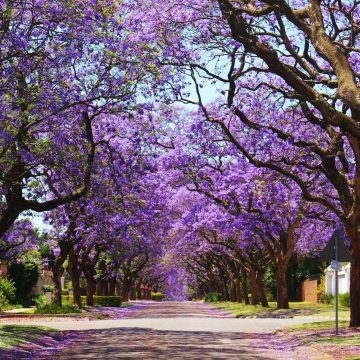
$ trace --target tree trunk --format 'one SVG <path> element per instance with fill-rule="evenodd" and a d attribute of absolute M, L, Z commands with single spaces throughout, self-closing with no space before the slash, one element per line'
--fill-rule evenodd
<path fill-rule="evenodd" d="M 75 250 L 76 249 L 72 248 L 69 253 L 69 260 L 68 271 L 70 275 L 72 283 L 73 293 L 73 302 L 80 307 L 82 306 L 81 301 L 80 277 L 80 272 L 78 260 L 78 255 Z"/>
<path fill-rule="evenodd" d="M 21 208 L 20 204 L 16 205 L 10 204 L 9 205 L 2 213 L 2 217 L 0 219 L 0 238 L 2 238 L 5 233 L 10 229 L 17 219 L 22 212 L 22 211 L 26 210 L 25 208 Z M 14 199 L 13 201 L 15 204 L 18 203 L 21 196 L 20 196 Z M 23 193 L 22 192 L 22 190 L 18 188 L 16 192 L 19 194 Z M 10 196 L 12 195 L 11 193 Z"/>
<path fill-rule="evenodd" d="M 93 306 L 94 304 L 94 295 L 96 291 L 97 287 L 97 283 L 95 277 L 97 273 L 96 274 L 95 266 L 93 263 L 87 262 L 84 265 L 84 271 L 86 279 L 86 305 L 89 306 Z"/>
<path fill-rule="evenodd" d="M 250 272 L 249 274 L 250 280 L 251 298 L 251 304 L 254 305 L 258 305 L 260 301 L 260 296 L 258 284 L 256 276 L 256 272 L 254 269 L 250 268 Z"/>
<path fill-rule="evenodd" d="M 103 281 L 100 279 L 98 279 L 96 285 L 96 295 L 99 296 L 103 296 Z"/>
<path fill-rule="evenodd" d="M 62 264 L 60 261 L 56 260 L 54 265 L 52 269 L 52 278 L 54 285 L 53 302 L 58 306 L 62 306 L 62 293 L 61 284 L 62 268 Z"/>
<path fill-rule="evenodd" d="M 137 280 L 136 287 L 136 296 L 137 300 L 142 300 L 142 291 L 141 286 L 142 282 L 140 279 L 138 282 Z"/>
<path fill-rule="evenodd" d="M 353 261 L 351 265 L 350 276 L 350 327 L 360 327 L 360 256 L 355 257 L 353 253 Z"/>
<path fill-rule="evenodd" d="M 124 279 L 123 283 L 122 284 L 122 299 L 124 302 L 128 302 L 129 300 L 129 296 L 131 287 L 131 283 L 132 283 L 131 279 Z"/>
<path fill-rule="evenodd" d="M 263 280 L 263 274 L 261 271 L 257 271 L 256 281 L 258 286 L 260 299 L 261 305 L 264 307 L 268 307 L 268 303 L 267 299 L 264 285 Z"/>
<path fill-rule="evenodd" d="M 89 306 L 94 306 L 94 295 L 96 288 L 96 282 L 93 278 L 87 277 L 86 278 L 86 282 L 87 280 L 86 287 L 86 305 Z"/>
<path fill-rule="evenodd" d="M 276 265 L 276 279 L 277 301 L 277 308 L 280 309 L 289 309 L 288 291 L 287 286 L 287 262 L 280 260 L 279 259 Z"/>
<path fill-rule="evenodd" d="M 235 286 L 236 298 L 236 302 L 241 303 L 242 301 L 241 284 L 239 275 L 238 275 L 235 280 Z"/>
<path fill-rule="evenodd" d="M 347 224 L 347 234 L 351 241 L 352 250 L 351 248 L 352 259 L 350 273 L 350 327 L 360 327 L 360 241 L 357 222 L 355 218 L 351 224 Z"/>
<path fill-rule="evenodd" d="M 136 289 L 135 285 L 132 285 L 130 288 L 130 300 L 136 300 Z"/>
<path fill-rule="evenodd" d="M 109 292 L 109 296 L 115 296 L 116 282 L 116 277 L 114 277 L 110 279 L 108 283 Z"/>
<path fill-rule="evenodd" d="M 222 292 L 221 290 L 223 300 L 228 301 L 230 300 L 230 295 L 228 287 L 227 279 L 225 277 L 222 282 Z"/>
<path fill-rule="evenodd" d="M 230 283 L 230 301 L 232 302 L 236 302 L 236 283 L 234 278 L 231 278 Z"/>
<path fill-rule="evenodd" d="M 63 265 L 65 261 L 68 256 L 70 250 L 70 246 L 68 243 L 60 241 L 59 244 L 60 250 L 60 254 L 55 260 L 52 270 L 52 279 L 54 283 L 54 289 L 53 300 L 54 304 L 59 305 L 57 306 L 62 306 L 62 296 L 61 281 L 61 277 L 63 274 L 64 270 Z"/>
<path fill-rule="evenodd" d="M 353 240 L 352 245 L 352 256 L 353 260 L 351 264 L 350 277 L 350 327 L 360 327 L 360 244 L 359 240 L 355 243 Z"/>
<path fill-rule="evenodd" d="M 242 278 L 241 285 L 244 298 L 244 301 L 245 305 L 249 305 L 250 303 L 248 291 L 248 286 L 247 282 L 248 278 L 247 273 L 246 271 L 242 271 Z"/>
<path fill-rule="evenodd" d="M 90 269 L 87 269 L 87 271 L 85 271 L 86 281 L 86 305 L 89 306 L 94 306 L 94 296 L 96 289 L 96 282 L 95 278 L 96 272 L 94 268 L 92 266 L 92 270 L 94 271 L 90 271 Z"/>
<path fill-rule="evenodd" d="M 108 281 L 103 279 L 102 281 L 101 279 L 102 284 L 103 296 L 109 296 L 109 292 Z"/>
<path fill-rule="evenodd" d="M 116 296 L 121 296 L 121 285 L 120 281 L 117 281 L 116 283 L 115 290 Z"/>
<path fill-rule="evenodd" d="M 71 278 L 73 289 L 73 303 L 80 307 L 82 306 L 81 302 L 81 298 L 80 279 L 79 272 L 75 271 L 71 274 Z"/>

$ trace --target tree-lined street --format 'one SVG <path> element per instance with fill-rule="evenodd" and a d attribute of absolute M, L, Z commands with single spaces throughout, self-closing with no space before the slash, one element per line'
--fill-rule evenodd
<path fill-rule="evenodd" d="M 271 335 L 274 331 L 289 326 L 309 322 L 309 319 L 236 319 L 229 314 L 218 310 L 206 304 L 190 302 L 172 302 L 152 303 L 144 303 L 142 307 L 124 314 L 123 318 L 118 320 L 70 321 L 28 321 L 27 325 L 36 325 L 49 326 L 58 330 L 72 331 L 68 336 L 73 339 L 66 344 L 65 348 L 58 344 L 60 351 L 44 349 L 33 356 L 39 359 L 97 359 L 103 356 L 116 359 L 137 359 L 141 358 L 158 359 L 178 358 L 183 359 L 292 359 L 327 359 L 326 355 L 306 347 L 296 346 L 282 349 L 281 338 L 274 345 L 275 336 Z M 16 352 L 11 355 L 15 358 Z"/>
<path fill-rule="evenodd" d="M 0 7 L 0 311 L 1 350 L 11 353 L 18 345 L 31 347 L 47 338 L 50 346 L 76 325 L 80 332 L 75 346 L 63 346 L 60 357 L 100 357 L 101 347 L 112 356 L 116 353 L 141 357 L 170 355 L 196 357 L 203 347 L 204 357 L 269 357 L 277 349 L 301 359 L 303 346 L 346 360 L 356 355 L 360 317 L 360 0 L 1 0 Z M 316 324 L 316 315 L 332 318 L 334 305 L 340 304 L 342 336 L 330 337 L 331 323 Z M 293 330 L 270 333 L 286 325 L 296 326 Z M 13 321 L 34 326 L 26 329 L 13 325 Z M 50 323 L 61 332 L 38 327 Z M 309 324 L 296 317 L 307 313 Z M 310 341 L 303 340 L 307 330 Z"/>

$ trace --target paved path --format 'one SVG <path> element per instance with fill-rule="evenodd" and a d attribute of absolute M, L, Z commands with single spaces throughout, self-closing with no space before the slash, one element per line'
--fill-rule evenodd
<path fill-rule="evenodd" d="M 323 354 L 316 354 L 300 347 L 288 349 L 282 343 L 274 344 L 270 333 L 287 325 L 304 322 L 307 320 L 289 319 L 236 319 L 225 313 L 206 304 L 189 302 L 165 302 L 159 303 L 145 302 L 135 304 L 134 308 L 122 313 L 122 319 L 91 321 L 60 321 L 48 322 L 30 321 L 26 323 L 49 326 L 61 330 L 77 330 L 72 336 L 76 333 L 75 338 L 59 352 L 55 353 L 50 349 L 37 354 L 34 359 L 116 359 L 213 359 L 266 360 L 275 359 L 298 360 L 326 360 Z"/>

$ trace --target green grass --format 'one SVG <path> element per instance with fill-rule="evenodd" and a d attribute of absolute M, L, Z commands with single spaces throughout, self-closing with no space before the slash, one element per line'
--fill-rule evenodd
<path fill-rule="evenodd" d="M 60 306 L 53 304 L 47 304 L 41 307 L 40 307 L 35 310 L 35 314 L 66 314 L 81 313 L 81 309 L 77 306 L 78 305 L 65 303 L 61 306 Z"/>
<path fill-rule="evenodd" d="M 131 304 L 130 302 L 123 302 L 120 307 L 122 308 L 126 308 L 131 307 L 135 304 Z"/>
<path fill-rule="evenodd" d="M 35 313 L 36 308 L 30 308 L 28 309 L 19 309 L 19 312 L 14 313 L 16 314 L 28 314 L 30 315 Z"/>
<path fill-rule="evenodd" d="M 292 331 L 313 330 L 329 330 L 334 329 L 334 321 L 323 321 L 319 322 L 315 322 L 307 323 L 292 325 L 287 327 L 287 332 L 288 330 Z M 339 328 L 346 328 L 350 325 L 348 321 L 339 321 Z"/>
<path fill-rule="evenodd" d="M 330 345 L 351 346 L 359 346 L 360 344 L 360 333 L 358 336 L 346 337 L 335 337 L 337 336 L 329 337 L 323 337 L 316 339 L 312 340 L 313 343 L 323 344 Z"/>
<path fill-rule="evenodd" d="M 14 309 L 15 311 L 8 312 L 4 312 L 4 314 L 14 315 L 23 314 L 34 314 L 34 313 L 36 309 L 37 308 L 27 308 L 25 309 L 21 308 L 17 308 L 19 309 Z"/>
<path fill-rule="evenodd" d="M 237 317 L 286 317 L 305 316 L 334 317 L 334 306 L 326 304 L 316 304 L 305 302 L 290 302 L 290 309 L 282 309 L 278 310 L 276 307 L 276 302 L 269 302 L 269 308 L 264 308 L 260 305 L 244 305 L 243 303 L 223 302 L 216 303 L 212 303 L 212 305 L 222 310 L 232 313 Z M 345 319 L 349 319 L 350 312 L 348 308 L 340 306 L 339 309 L 339 317 Z"/>
<path fill-rule="evenodd" d="M 281 330 L 277 333 L 287 337 L 294 338 L 298 340 L 301 339 L 304 345 L 325 348 L 325 351 L 331 355 L 331 352 L 337 349 L 341 348 L 345 355 L 348 350 L 352 350 L 354 346 L 360 346 L 360 328 L 356 329 L 348 329 L 349 321 L 339 321 L 339 337 L 334 334 L 334 321 L 326 321 L 322 322 L 317 322 L 294 325 L 288 327 L 284 330 Z M 343 359 L 352 360 L 360 360 L 359 356 L 349 356 Z"/>
<path fill-rule="evenodd" d="M 0 349 L 9 349 L 29 343 L 34 343 L 39 340 L 43 337 L 51 333 L 58 332 L 55 330 L 50 328 L 44 327 L 34 326 L 12 325 L 0 325 Z"/>

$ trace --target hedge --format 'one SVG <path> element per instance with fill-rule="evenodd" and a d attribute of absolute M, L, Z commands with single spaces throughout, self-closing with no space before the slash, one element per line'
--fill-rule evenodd
<path fill-rule="evenodd" d="M 61 307 L 57 305 L 53 304 L 46 304 L 44 305 L 36 308 L 35 310 L 35 314 L 64 314 L 81 313 L 81 309 L 79 309 L 79 307 L 74 304 L 65 304 Z"/>
<path fill-rule="evenodd" d="M 119 296 L 94 296 L 94 306 L 113 307 L 120 307 L 122 303 L 122 298 Z M 65 302 L 72 302 L 72 296 L 64 295 L 63 294 L 62 299 Z M 87 305 L 86 304 L 86 296 L 81 296 L 81 301 L 83 306 Z"/>
<path fill-rule="evenodd" d="M 162 301 L 163 299 L 163 294 L 159 292 L 155 292 L 157 293 L 151 293 L 151 300 L 156 301 Z"/>

